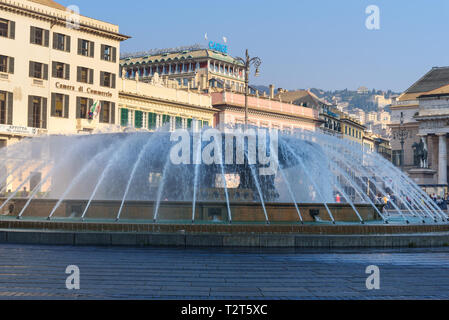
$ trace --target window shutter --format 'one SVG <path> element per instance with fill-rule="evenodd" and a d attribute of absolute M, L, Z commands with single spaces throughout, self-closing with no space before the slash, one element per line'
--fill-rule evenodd
<path fill-rule="evenodd" d="M 99 114 L 99 122 L 102 123 L 104 122 L 103 115 L 104 103 L 105 102 L 101 101 L 100 100 L 101 110 Z"/>
<path fill-rule="evenodd" d="M 94 51 L 95 45 L 94 47 L 94 42 L 90 42 L 90 48 L 89 53 L 90 57 L 94 57 Z"/>
<path fill-rule="evenodd" d="M 111 119 L 110 123 L 113 124 L 115 124 L 115 103 L 110 103 L 110 106 L 111 110 L 110 108 Z"/>
<path fill-rule="evenodd" d="M 14 67 L 15 59 L 13 57 L 9 57 L 8 66 L 9 70 L 7 71 L 11 74 L 14 74 Z"/>
<path fill-rule="evenodd" d="M 30 29 L 30 43 L 33 44 L 35 43 L 35 27 L 31 26 Z"/>
<path fill-rule="evenodd" d="M 42 128 L 45 129 L 47 128 L 47 98 L 43 98 L 42 101 Z"/>
<path fill-rule="evenodd" d="M 64 118 L 69 118 L 69 102 L 70 100 L 69 95 L 64 95 Z"/>
<path fill-rule="evenodd" d="M 7 123 L 8 125 L 12 125 L 13 123 L 13 93 L 9 92 L 7 94 L 7 102 L 8 106 L 7 113 Z"/>
<path fill-rule="evenodd" d="M 82 98 L 78 97 L 76 99 L 76 119 L 80 119 L 81 117 L 81 99 Z"/>
<path fill-rule="evenodd" d="M 44 30 L 44 45 L 45 47 L 49 47 L 49 30 Z"/>
<path fill-rule="evenodd" d="M 28 127 L 33 127 L 33 96 L 28 96 Z"/>
<path fill-rule="evenodd" d="M 114 46 L 112 49 L 112 62 L 114 62 L 115 64 L 116 60 L 117 50 Z"/>
<path fill-rule="evenodd" d="M 112 74 L 111 78 L 112 76 L 112 88 L 115 89 L 116 87 L 116 74 Z"/>
<path fill-rule="evenodd" d="M 65 78 L 66 80 L 70 80 L 70 66 L 69 64 L 65 64 L 64 67 L 65 74 Z"/>
<path fill-rule="evenodd" d="M 89 84 L 93 84 L 94 80 L 94 71 L 93 69 L 89 69 Z"/>
<path fill-rule="evenodd" d="M 54 60 L 52 63 L 52 77 L 56 77 L 56 66 L 57 64 Z"/>
<path fill-rule="evenodd" d="M 53 49 L 57 49 L 57 33 L 53 33 Z"/>
<path fill-rule="evenodd" d="M 50 113 L 52 117 L 56 116 L 56 111 L 55 113 L 56 105 L 56 95 L 57 94 L 53 93 L 51 95 L 51 113 Z"/>
<path fill-rule="evenodd" d="M 82 39 L 78 39 L 78 49 L 77 51 L 78 55 L 82 55 Z"/>
<path fill-rule="evenodd" d="M 77 67 L 77 81 L 80 82 L 81 80 L 81 67 Z"/>
<path fill-rule="evenodd" d="M 101 71 L 100 72 L 100 86 L 104 86 L 104 75 L 105 73 Z"/>
<path fill-rule="evenodd" d="M 48 80 L 48 64 L 43 64 L 43 74 L 44 72 L 43 76 L 44 80 Z"/>
<path fill-rule="evenodd" d="M 65 38 L 65 50 L 66 52 L 70 52 L 71 50 L 71 37 L 66 35 Z"/>
<path fill-rule="evenodd" d="M 104 54 L 105 50 L 105 45 L 101 45 L 101 51 L 100 53 L 101 57 L 100 55 L 101 60 L 105 60 Z"/>
<path fill-rule="evenodd" d="M 14 39 L 15 39 L 15 23 L 14 21 L 10 21 L 9 24 L 9 38 Z"/>
<path fill-rule="evenodd" d="M 35 78 L 34 77 L 34 63 L 35 62 L 31 61 L 29 63 L 29 77 Z"/>

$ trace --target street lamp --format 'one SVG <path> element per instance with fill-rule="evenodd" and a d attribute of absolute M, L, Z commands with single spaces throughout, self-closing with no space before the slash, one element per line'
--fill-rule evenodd
<path fill-rule="evenodd" d="M 245 67 L 245 130 L 247 129 L 248 123 L 248 106 L 249 84 L 249 78 L 250 68 L 252 65 L 256 67 L 255 74 L 256 78 L 260 75 L 260 71 L 259 69 L 262 62 L 260 58 L 258 57 L 253 57 L 251 58 L 248 53 L 248 49 L 246 49 L 246 54 L 245 52 L 246 57 L 244 58 L 237 57 L 236 60 L 242 63 Z"/>
<path fill-rule="evenodd" d="M 403 112 L 401 112 L 400 123 L 399 129 L 397 135 L 400 141 L 401 147 L 401 169 L 404 170 L 404 147 L 405 139 L 409 138 L 408 137 L 408 131 L 403 127 L 404 125 L 404 116 Z"/>

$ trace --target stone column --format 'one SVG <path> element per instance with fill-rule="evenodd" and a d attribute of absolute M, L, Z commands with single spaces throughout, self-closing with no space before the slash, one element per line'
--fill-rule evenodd
<path fill-rule="evenodd" d="M 446 135 L 445 133 L 443 134 L 438 134 L 439 140 L 439 147 L 438 166 L 438 184 L 443 185 L 447 185 L 447 142 Z"/>

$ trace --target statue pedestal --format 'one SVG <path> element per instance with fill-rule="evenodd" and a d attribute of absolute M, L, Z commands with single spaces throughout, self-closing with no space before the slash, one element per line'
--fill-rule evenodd
<path fill-rule="evenodd" d="M 435 176 L 437 172 L 437 171 L 432 169 L 426 168 L 416 168 L 408 170 L 408 172 L 409 176 L 419 185 L 427 185 L 434 184 L 436 183 Z"/>

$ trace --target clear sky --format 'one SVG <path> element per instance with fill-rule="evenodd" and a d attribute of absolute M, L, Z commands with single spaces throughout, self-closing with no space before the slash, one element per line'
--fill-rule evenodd
<path fill-rule="evenodd" d="M 209 40 L 223 42 L 222 37 L 227 36 L 230 55 L 243 56 L 245 48 L 263 60 L 260 77 L 252 80 L 252 84 L 261 85 L 273 84 L 277 87 L 290 89 L 315 87 L 325 89 L 355 89 L 363 85 L 369 88 L 403 91 L 432 67 L 449 65 L 449 0 L 443 0 L 229 0 L 223 1 L 201 0 L 155 0 L 55 0 L 66 6 L 73 4 L 79 6 L 81 14 L 120 25 L 120 32 L 133 37 L 122 44 L 122 52 L 142 51 L 154 48 L 165 48 L 199 43 L 205 45 L 204 34 L 208 33 Z M 368 5 L 377 5 L 380 10 L 380 30 L 369 30 L 364 26 L 368 15 L 364 12 Z"/>

